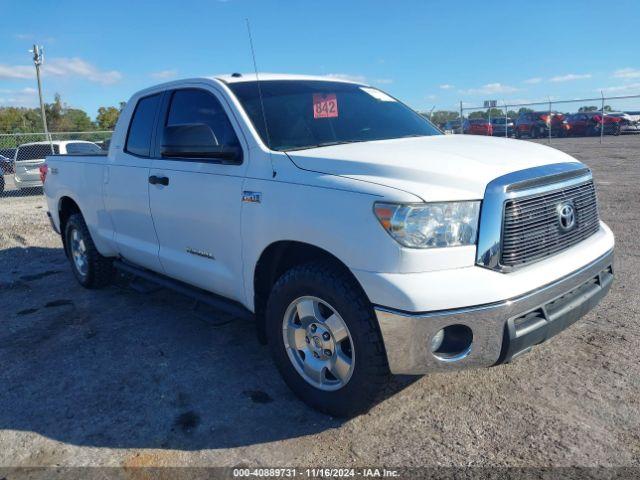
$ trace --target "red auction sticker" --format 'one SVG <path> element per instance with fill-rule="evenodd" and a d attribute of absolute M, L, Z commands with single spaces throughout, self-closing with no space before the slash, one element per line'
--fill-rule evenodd
<path fill-rule="evenodd" d="M 323 118 L 329 118 L 338 117 L 338 107 L 336 94 L 313 94 L 313 103 L 314 119 Z"/>

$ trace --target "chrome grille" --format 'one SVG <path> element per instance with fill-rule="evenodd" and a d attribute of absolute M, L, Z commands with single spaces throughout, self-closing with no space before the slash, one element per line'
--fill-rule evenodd
<path fill-rule="evenodd" d="M 568 248 L 594 234 L 599 228 L 599 222 L 595 189 L 592 180 L 581 184 L 533 196 L 508 200 L 505 204 L 503 223 L 501 265 L 508 267 L 514 267 L 545 258 Z M 572 229 L 564 233 L 559 226 L 558 205 L 568 201 L 572 202 L 576 213 L 576 226 Z"/>

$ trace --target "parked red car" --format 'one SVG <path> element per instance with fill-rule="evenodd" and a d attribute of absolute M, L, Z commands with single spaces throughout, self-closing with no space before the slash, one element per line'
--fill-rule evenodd
<path fill-rule="evenodd" d="M 567 135 L 572 136 L 589 136 L 600 135 L 603 118 L 601 112 L 586 112 L 573 114 L 568 116 L 565 123 L 565 130 Z M 604 114 L 604 134 L 608 134 L 619 135 L 621 128 L 621 117 L 610 115 Z"/>
<path fill-rule="evenodd" d="M 464 128 L 464 134 L 480 135 L 484 135 L 489 136 L 493 135 L 493 127 L 491 123 L 486 119 L 471 119 L 465 121 Z"/>
<path fill-rule="evenodd" d="M 564 124 L 565 116 L 558 112 L 542 111 L 544 112 L 524 112 L 520 114 L 516 121 L 515 127 L 517 139 L 526 136 L 533 138 L 545 137 L 549 135 L 549 129 L 550 127 L 552 136 L 564 136 L 566 131 Z"/>

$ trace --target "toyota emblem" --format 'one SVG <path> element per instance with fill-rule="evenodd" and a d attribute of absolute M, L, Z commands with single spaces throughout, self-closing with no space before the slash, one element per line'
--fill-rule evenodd
<path fill-rule="evenodd" d="M 558 221 L 560 228 L 563 232 L 567 232 L 574 228 L 576 224 L 576 213 L 575 208 L 572 202 L 566 202 L 559 204 L 557 209 L 558 213 Z"/>

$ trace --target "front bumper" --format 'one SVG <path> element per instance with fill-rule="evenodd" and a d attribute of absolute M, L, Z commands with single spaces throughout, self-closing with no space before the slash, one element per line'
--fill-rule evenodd
<path fill-rule="evenodd" d="M 640 133 L 640 124 L 636 124 L 638 125 L 621 125 L 620 130 L 621 133 Z"/>
<path fill-rule="evenodd" d="M 415 314 L 374 307 L 384 341 L 390 370 L 395 374 L 422 374 L 431 372 L 490 366 L 509 361 L 562 331 L 587 313 L 606 295 L 613 281 L 613 249 L 605 254 L 578 270 L 554 282 L 520 296 L 500 302 L 472 307 Z M 446 359 L 438 358 L 431 350 L 431 340 L 441 329 L 455 325 L 464 325 L 472 331 L 472 341 L 470 347 L 459 354 Z"/>

